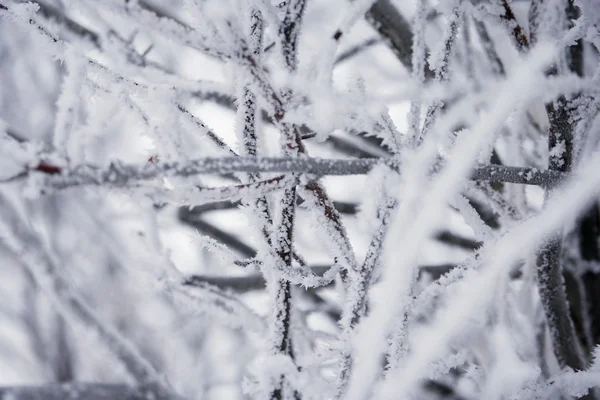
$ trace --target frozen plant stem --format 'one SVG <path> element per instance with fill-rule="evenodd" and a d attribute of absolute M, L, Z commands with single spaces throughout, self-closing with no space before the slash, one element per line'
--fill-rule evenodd
<path fill-rule="evenodd" d="M 274 318 L 272 330 L 272 351 L 276 354 L 282 354 L 294 359 L 293 345 L 291 335 L 291 303 L 292 299 L 291 282 L 284 280 L 277 280 L 273 289 L 274 293 Z M 293 257 L 293 233 L 296 208 L 296 190 L 295 186 L 284 191 L 281 203 L 281 219 L 279 227 L 275 231 L 275 239 L 274 248 L 276 255 L 276 262 L 282 263 L 281 267 L 287 270 L 291 269 Z M 280 26 L 279 31 L 282 53 L 288 71 L 293 73 L 297 67 L 297 42 L 306 3 L 306 0 L 290 0 L 288 4 L 284 19 Z M 281 134 L 281 145 L 283 154 L 289 156 L 297 156 L 302 150 L 302 144 L 297 131 L 288 124 L 283 124 Z M 280 382 L 273 389 L 270 395 L 271 400 L 279 400 L 292 398 L 300 399 L 300 393 L 292 389 L 283 375 Z M 289 98 L 292 94 L 288 92 L 282 98 Z M 282 108 L 281 112 L 285 112 Z"/>
<path fill-rule="evenodd" d="M 539 292 L 546 316 L 551 336 L 554 353 L 561 367 L 570 367 L 576 370 L 583 370 L 587 366 L 581 350 L 579 341 L 570 314 L 562 271 L 561 255 L 562 251 L 563 234 L 562 230 L 550 235 L 539 250 L 538 257 L 537 275 L 539 283 Z M 570 120 L 568 104 L 565 98 L 561 96 L 555 103 L 547 106 L 550 121 L 549 140 L 549 169 L 555 171 L 566 173 L 571 170 L 573 141 L 572 133 L 574 129 L 574 125 Z M 552 197 L 552 189 L 546 193 L 546 198 Z M 558 146 L 565 147 L 559 150 Z"/>
<path fill-rule="evenodd" d="M 367 173 L 378 164 L 384 164 L 401 173 L 401 166 L 396 158 L 337 159 L 268 157 L 206 157 L 182 163 L 174 162 L 162 162 L 158 164 L 130 165 L 114 162 L 106 169 L 90 165 L 81 165 L 71 170 L 65 170 L 43 163 L 4 181 L 9 182 L 20 180 L 38 172 L 47 176 L 43 183 L 42 192 L 52 189 L 58 190 L 81 186 L 92 186 L 135 187 L 135 183 L 158 178 L 173 176 L 183 178 L 203 174 L 242 172 L 254 173 L 259 172 L 300 173 L 322 176 L 329 175 L 361 175 Z M 536 168 L 493 165 L 482 165 L 474 168 L 469 179 L 495 182 L 514 183 L 547 187 L 553 187 L 560 183 L 567 174 L 554 170 L 541 170 Z"/>

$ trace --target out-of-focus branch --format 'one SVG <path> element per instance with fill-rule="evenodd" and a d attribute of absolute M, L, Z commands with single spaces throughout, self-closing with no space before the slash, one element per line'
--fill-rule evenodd
<path fill-rule="evenodd" d="M 390 0 L 378 0 L 365 15 L 366 19 L 371 25 L 385 39 L 396 56 L 399 60 L 408 70 L 412 70 L 412 52 L 413 36 L 410 24 L 393 4 Z M 433 78 L 433 72 L 426 65 L 425 72 L 427 78 Z"/>
<path fill-rule="evenodd" d="M 244 276 L 214 276 L 192 275 L 186 278 L 183 283 L 185 285 L 194 286 L 200 283 L 213 285 L 225 290 L 231 290 L 237 292 L 245 292 L 265 289 L 266 283 L 263 275 L 258 273 Z M 312 266 L 311 269 L 316 275 L 323 276 L 332 266 Z"/>
<path fill-rule="evenodd" d="M 72 34 L 80 38 L 90 40 L 92 44 L 98 48 L 101 48 L 100 38 L 97 33 L 87 28 L 70 18 L 54 5 L 49 4 L 45 1 L 39 1 L 35 1 L 39 6 L 39 12 L 46 18 L 54 21 L 59 24 L 64 26 L 64 28 Z"/>
<path fill-rule="evenodd" d="M 504 10 L 504 14 L 500 17 L 510 31 L 514 40 L 518 50 L 521 51 L 529 47 L 529 42 L 524 28 L 520 26 L 507 0 L 502 0 L 502 6 Z"/>
<path fill-rule="evenodd" d="M 370 48 L 375 45 L 381 43 L 381 40 L 377 38 L 370 38 L 361 43 L 354 46 L 339 54 L 335 60 L 334 65 L 338 65 L 351 58 Z"/>
<path fill-rule="evenodd" d="M 461 236 L 453 233 L 449 231 L 442 231 L 437 234 L 435 238 L 439 241 L 445 244 L 461 248 L 467 250 L 475 250 L 480 247 L 482 243 Z"/>
<path fill-rule="evenodd" d="M 148 400 L 148 388 L 132 386 L 122 384 L 90 383 L 79 382 L 75 383 L 56 384 L 52 383 L 36 386 L 26 386 L 0 387 L 0 398 L 4 399 L 19 400 L 78 400 L 82 399 L 89 400 Z M 178 397 L 163 396 L 159 396 L 151 397 L 156 400 L 174 400 Z"/>
<path fill-rule="evenodd" d="M 157 396 L 167 398 L 176 395 L 154 368 L 139 352 L 132 344 L 109 325 L 105 323 L 81 297 L 73 291 L 69 284 L 60 275 L 59 270 L 55 264 L 52 257 L 48 255 L 40 238 L 21 223 L 17 213 L 9 202 L 4 198 L 0 196 L 0 205 L 3 211 L 3 219 L 2 223 L 6 225 L 10 234 L 2 237 L 1 243 L 11 254 L 20 254 L 24 265 L 29 269 L 37 284 L 45 289 L 50 298 L 54 302 L 57 309 L 65 318 L 71 321 L 75 320 L 84 324 L 87 329 L 92 329 L 137 382 L 145 387 L 151 388 L 152 393 Z M 23 243 L 27 244 L 26 250 Z"/>
<path fill-rule="evenodd" d="M 245 258 L 253 258 L 256 254 L 256 250 L 246 244 L 232 235 L 203 220 L 198 214 L 195 215 L 189 211 L 189 207 L 180 207 L 178 210 L 178 217 L 180 221 L 217 240 L 240 254 Z"/>
<path fill-rule="evenodd" d="M 27 139 L 13 129 L 11 128 L 7 128 L 4 133 L 12 139 L 20 143 L 23 143 L 27 141 Z"/>

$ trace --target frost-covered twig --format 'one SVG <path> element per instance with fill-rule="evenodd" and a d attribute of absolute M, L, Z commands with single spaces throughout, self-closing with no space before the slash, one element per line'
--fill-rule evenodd
<path fill-rule="evenodd" d="M 292 340 L 292 294 L 290 282 L 278 279 L 273 283 L 273 300 L 271 340 L 271 350 L 273 354 L 286 356 L 294 361 L 295 355 Z M 280 270 L 291 270 L 293 255 L 293 234 L 296 211 L 296 200 L 297 188 L 293 187 L 284 191 L 280 204 L 281 208 L 281 219 L 278 226 L 274 228 L 272 248 L 275 256 L 275 263 L 280 265 Z M 285 17 L 279 28 L 282 54 L 288 71 L 293 73 L 297 67 L 297 43 L 306 4 L 306 0 L 290 0 L 287 6 Z M 296 157 L 304 149 L 300 135 L 296 128 L 282 123 L 280 128 L 282 153 L 287 156 Z M 281 400 L 289 397 L 291 392 L 293 397 L 298 398 L 300 394 L 291 388 L 284 373 L 268 389 L 268 395 L 271 400 Z M 283 100 L 275 101 L 275 120 L 284 118 L 285 113 L 285 106 Z M 271 94 L 272 100 L 278 99 L 278 94 L 274 90 Z M 287 98 L 292 93 L 284 92 Z M 256 72 L 254 76 L 258 78 Z"/>
<path fill-rule="evenodd" d="M 290 0 L 288 3 L 286 13 L 283 21 L 280 27 L 279 32 L 284 60 L 287 67 L 291 70 L 295 70 L 297 67 L 297 47 L 298 37 L 303 20 L 303 16 L 306 5 L 306 0 Z"/>
<path fill-rule="evenodd" d="M 220 187 L 214 187 L 208 188 L 202 187 L 198 187 L 198 192 L 194 191 L 193 197 L 195 203 L 211 202 L 227 200 L 238 200 L 243 198 L 252 196 L 263 195 L 288 188 L 296 184 L 295 179 L 281 175 L 275 177 L 251 183 Z"/>
<path fill-rule="evenodd" d="M 549 235 L 547 239 L 539 250 L 537 272 L 540 296 L 545 312 L 551 336 L 554 352 L 561 367 L 568 366 L 575 369 L 584 369 L 586 364 L 570 313 L 563 279 L 561 258 L 563 237 L 563 230 L 561 229 Z M 562 96 L 556 104 L 547 106 L 550 121 L 549 144 L 550 151 L 549 164 L 550 170 L 566 173 L 572 169 L 573 132 L 574 128 L 569 116 L 566 100 Z M 547 199 L 552 196 L 553 191 L 549 190 L 546 195 Z"/>
<path fill-rule="evenodd" d="M 376 165 L 386 165 L 395 170 L 399 170 L 399 162 L 395 159 L 331 159 L 300 157 L 296 158 L 263 157 L 208 157 L 186 162 L 160 162 L 156 164 L 131 165 L 115 162 L 105 169 L 90 165 L 81 165 L 70 170 L 63 170 L 59 167 L 41 163 L 30 170 L 6 180 L 11 182 L 41 173 L 37 176 L 46 177 L 40 183 L 40 189 L 64 189 L 81 186 L 104 186 L 123 187 L 142 181 L 171 176 L 188 177 L 203 174 L 223 174 L 235 172 L 262 173 L 302 173 L 320 176 L 331 175 L 360 175 L 368 173 Z M 560 183 L 567 175 L 559 171 L 543 170 L 535 168 L 488 165 L 475 167 L 469 179 L 552 187 Z"/>
<path fill-rule="evenodd" d="M 560 366 L 568 366 L 575 369 L 582 370 L 587 365 L 570 313 L 568 301 L 562 274 L 561 254 L 563 250 L 563 230 L 559 229 L 555 232 L 551 233 L 538 251 L 538 258 L 537 275 L 539 283 L 539 291 L 551 336 L 554 353 Z M 548 162 L 549 170 L 568 173 L 575 167 L 574 160 L 575 107 L 572 102 L 567 100 L 562 94 L 555 102 L 545 105 L 550 125 L 548 136 L 548 144 L 549 156 Z M 513 31 L 522 50 L 528 44 L 519 39 L 519 30 L 515 27 Z M 546 204 L 553 195 L 554 190 L 549 188 L 546 192 Z M 507 12 L 510 10 L 506 4 Z"/>
<path fill-rule="evenodd" d="M 462 14 L 461 10 L 457 6 L 449 17 L 449 21 L 443 47 L 442 54 L 437 56 L 442 58 L 436 62 L 431 66 L 435 69 L 435 80 L 438 82 L 444 82 L 448 80 L 449 76 L 449 69 L 450 59 L 459 29 L 459 25 L 461 21 Z M 438 113 L 443 106 L 443 102 L 435 100 L 427 109 L 420 136 L 421 141 L 424 136 L 425 136 L 435 120 Z"/>
<path fill-rule="evenodd" d="M 329 239 L 333 242 L 338 256 L 342 258 L 346 264 L 347 268 L 354 272 L 357 268 L 357 263 L 353 249 L 344 226 L 342 223 L 340 215 L 326 194 L 323 186 L 317 182 L 313 181 L 305 185 L 304 195 L 306 200 L 317 210 L 317 219 L 320 220 L 322 226 L 328 234 Z"/>
<path fill-rule="evenodd" d="M 395 199 L 389 198 L 381 205 L 378 211 L 378 216 L 379 226 L 374 234 L 367 251 L 364 263 L 361 265 L 356 278 L 348 289 L 349 293 L 348 298 L 345 304 L 340 324 L 342 328 L 343 340 L 349 341 L 353 330 L 367 312 L 367 301 L 368 291 L 380 266 L 382 249 L 383 243 L 389 227 L 391 213 L 395 208 L 397 203 Z M 347 383 L 350 376 L 353 360 L 351 354 L 344 352 L 341 356 L 340 371 L 338 385 L 338 396 L 342 396 L 345 392 Z"/>

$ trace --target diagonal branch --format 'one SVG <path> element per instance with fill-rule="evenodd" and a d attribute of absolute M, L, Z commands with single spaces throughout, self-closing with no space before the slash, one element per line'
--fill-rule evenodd
<path fill-rule="evenodd" d="M 366 19 L 371 25 L 387 42 L 398 59 L 408 70 L 412 70 L 413 35 L 410 24 L 393 4 L 390 0 L 378 0 L 365 15 Z M 427 78 L 433 78 L 433 72 L 426 65 L 425 72 Z"/>

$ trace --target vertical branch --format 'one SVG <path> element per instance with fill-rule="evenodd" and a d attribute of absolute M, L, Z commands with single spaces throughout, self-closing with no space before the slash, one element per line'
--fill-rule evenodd
<path fill-rule="evenodd" d="M 287 68 L 291 71 L 295 71 L 297 67 L 297 53 L 298 37 L 306 4 L 306 0 L 291 0 L 288 5 L 283 22 L 280 27 L 279 33 L 282 44 L 282 51 Z"/>
<path fill-rule="evenodd" d="M 529 41 L 526 35 L 525 31 L 519 24 L 516 18 L 512 9 L 506 0 L 502 0 L 502 6 L 504 10 L 504 14 L 500 16 L 501 19 L 505 24 L 510 31 L 511 35 L 515 42 L 517 48 L 521 53 L 529 47 Z"/>
<path fill-rule="evenodd" d="M 561 255 L 563 250 L 563 230 L 550 235 L 545 243 L 539 248 L 537 273 L 539 284 L 540 295 L 548 323 L 555 355 L 561 367 L 569 367 L 580 370 L 585 368 L 586 364 L 570 312 L 564 280 L 562 273 Z M 570 172 L 573 166 L 573 146 L 575 126 L 573 119 L 575 108 L 562 94 L 555 102 L 546 105 L 550 126 L 548 136 L 548 143 L 549 155 L 548 166 L 551 171 Z M 546 194 L 546 202 L 553 194 L 549 190 Z M 513 29 L 519 44 L 518 34 L 519 30 Z M 539 15 L 540 10 L 534 11 Z M 530 16 L 534 16 L 533 11 Z"/>
<path fill-rule="evenodd" d="M 492 68 L 493 72 L 502 76 L 506 75 L 504 65 L 497 52 L 493 41 L 489 34 L 484 22 L 477 19 L 474 19 L 475 28 L 480 38 L 483 49 L 486 54 L 487 58 L 491 61 L 493 66 Z"/>
<path fill-rule="evenodd" d="M 238 115 L 238 122 L 241 126 L 240 140 L 243 145 L 242 153 L 251 156 L 258 156 L 257 123 L 257 119 L 258 105 L 256 97 L 251 88 L 248 77 L 244 77 L 242 84 L 242 92 L 237 111 Z M 259 10 L 251 10 L 250 21 L 250 39 L 251 51 L 257 59 L 260 59 L 262 47 L 262 41 L 264 26 L 262 15 Z M 269 246 L 271 245 L 270 232 L 270 228 L 272 221 L 266 197 L 262 196 L 255 200 L 253 205 L 255 213 L 258 216 L 262 233 Z M 260 178 L 258 173 L 249 173 L 248 178 L 249 182 L 257 182 Z"/>
<path fill-rule="evenodd" d="M 276 283 L 275 294 L 275 313 L 272 343 L 274 352 L 286 355 L 293 358 L 293 352 L 291 340 L 291 303 L 292 299 L 291 282 L 281 279 Z M 297 187 L 284 190 L 283 198 L 281 202 L 281 218 L 280 227 L 276 231 L 274 249 L 277 256 L 276 262 L 282 263 L 281 267 L 288 269 L 292 268 L 293 252 L 293 233 L 296 208 L 296 201 Z M 306 0 L 291 0 L 288 5 L 284 19 L 279 31 L 283 55 L 287 68 L 291 73 L 297 69 L 297 48 L 298 36 L 306 3 Z M 293 127 L 285 123 L 281 141 L 283 154 L 289 156 L 296 156 L 303 148 L 299 135 Z M 270 396 L 272 400 L 279 400 L 290 397 L 285 378 L 283 376 L 280 384 L 274 388 Z M 300 398 L 300 393 L 294 392 L 293 397 Z"/>
<path fill-rule="evenodd" d="M 61 94 L 57 102 L 57 113 L 54 130 L 53 146 L 60 151 L 64 151 L 67 158 L 72 155 L 68 153 L 70 143 L 72 139 L 73 131 L 77 122 L 80 100 L 80 92 L 86 77 L 86 64 L 82 56 L 72 49 L 69 49 L 66 54 L 67 66 L 67 74 L 64 79 Z"/>
<path fill-rule="evenodd" d="M 56 347 L 53 363 L 54 363 L 54 371 L 56 382 L 69 382 L 75 380 L 75 374 L 72 355 L 68 340 L 69 339 L 66 322 L 62 315 L 58 314 L 55 317 Z"/>
<path fill-rule="evenodd" d="M 600 261 L 600 250 L 598 242 L 600 235 L 600 215 L 598 204 L 594 204 L 585 213 L 578 222 L 577 234 L 578 238 L 580 259 L 585 263 L 596 262 Z M 591 345 L 600 343 L 600 303 L 594 300 L 594 294 L 600 293 L 600 274 L 588 268 L 579 278 L 584 288 L 582 292 L 583 302 L 583 318 L 587 318 L 585 325 L 590 328 Z M 570 71 L 581 77 L 584 75 L 583 64 L 584 59 L 582 38 L 568 48 L 567 61 Z M 566 9 L 567 21 L 570 27 L 573 20 L 580 17 L 580 10 L 575 5 L 573 0 L 569 0 Z M 579 135 L 573 137 L 575 149 L 581 149 L 586 138 L 583 130 L 578 130 Z M 586 95 L 581 95 L 582 101 L 589 103 L 595 101 Z M 576 158 L 576 154 L 572 154 L 572 158 Z M 586 127 L 586 121 L 582 124 Z"/>
<path fill-rule="evenodd" d="M 449 64 L 453 46 L 457 35 L 460 21 L 460 13 L 458 8 L 455 8 L 450 18 L 448 29 L 444 43 L 444 53 L 441 60 L 439 61 L 439 65 L 435 65 L 435 80 L 438 82 L 443 82 L 448 79 L 449 71 Z M 443 102 L 439 101 L 434 101 L 433 104 L 428 107 L 419 140 L 421 142 L 435 121 L 436 118 L 439 111 L 443 106 Z"/>
<path fill-rule="evenodd" d="M 540 16 L 544 0 L 531 0 L 530 7 L 528 11 L 528 19 L 529 29 L 530 43 L 533 47 L 537 42 L 539 31 Z"/>
<path fill-rule="evenodd" d="M 415 82 L 420 85 L 424 84 L 425 78 L 426 50 L 425 47 L 425 0 L 418 0 L 417 7 L 414 18 L 413 23 L 414 39 L 413 37 L 411 62 L 412 68 L 412 77 Z M 414 141 L 418 138 L 420 125 L 421 104 L 420 101 L 414 100 L 411 103 L 410 115 L 409 119 L 410 133 Z"/>
<path fill-rule="evenodd" d="M 579 250 L 581 258 L 584 262 L 591 263 L 600 261 L 600 249 L 598 243 L 598 239 L 600 236 L 600 213 L 597 203 L 587 211 L 579 222 L 578 230 L 579 244 Z M 585 288 L 586 296 L 586 301 L 584 305 L 585 313 L 589 318 L 592 340 L 592 344 L 596 344 L 600 343 L 600 302 L 593 298 L 595 293 L 600 293 L 600 274 L 591 269 L 584 271 L 581 276 L 581 280 Z"/>
<path fill-rule="evenodd" d="M 276 263 L 285 264 L 278 267 L 292 268 L 292 234 L 296 195 L 295 188 L 285 190 L 282 207 L 282 224 L 285 228 L 275 238 L 275 243 L 272 243 L 271 234 L 272 221 L 266 197 L 262 196 L 256 199 L 253 204 L 254 212 L 258 218 L 262 235 L 268 246 L 273 249 Z M 278 279 L 270 284 L 275 285 L 273 325 L 271 327 L 271 351 L 275 354 L 283 354 L 292 357 L 290 335 L 291 297 L 291 283 L 283 279 Z M 245 153 L 252 156 L 257 156 L 257 144 L 256 125 L 257 103 L 256 98 L 248 84 L 243 87 L 243 95 L 238 110 L 238 115 L 242 117 L 243 127 L 241 135 Z M 261 13 L 256 10 L 251 10 L 251 40 L 252 52 L 258 60 L 262 46 L 263 25 Z M 275 387 L 270 395 L 271 399 L 281 400 L 284 394 L 283 389 L 285 385 L 284 380 Z M 258 173 L 250 173 L 247 178 L 252 182 L 259 179 Z M 293 190 L 293 194 L 288 193 Z"/>
<path fill-rule="evenodd" d="M 550 235 L 539 251 L 537 263 L 537 275 L 539 283 L 539 291 L 551 336 L 555 355 L 561 367 L 567 366 L 579 370 L 585 369 L 585 364 L 570 312 L 566 294 L 561 264 L 562 239 L 562 231 Z"/>

